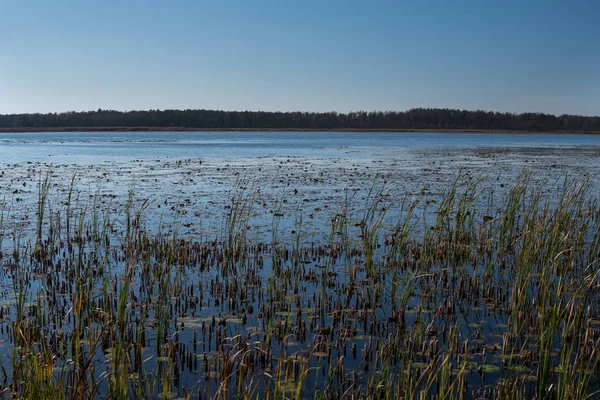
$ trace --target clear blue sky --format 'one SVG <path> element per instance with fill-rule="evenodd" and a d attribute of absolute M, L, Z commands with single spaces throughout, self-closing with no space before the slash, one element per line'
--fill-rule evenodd
<path fill-rule="evenodd" d="M 356 1 L 268 0 L 264 1 L 90 0 L 0 0 L 0 114 L 19 112 L 58 112 L 71 110 L 197 108 L 235 110 L 299 110 L 308 111 L 403 110 L 416 107 L 429 107 L 600 115 L 600 0 L 468 0 Z"/>

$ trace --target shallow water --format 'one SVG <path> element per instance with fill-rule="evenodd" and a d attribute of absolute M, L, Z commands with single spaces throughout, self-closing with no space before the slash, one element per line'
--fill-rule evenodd
<path fill-rule="evenodd" d="M 318 282 L 328 258 L 319 249 L 327 248 L 332 220 L 341 212 L 348 213 L 352 243 L 360 242 L 355 224 L 363 216 L 371 188 L 381 191 L 389 210 L 385 228 L 396 221 L 402 199 L 421 198 L 420 213 L 429 201 L 431 209 L 458 177 L 487 177 L 481 184 L 477 203 L 494 214 L 503 195 L 525 168 L 532 172 L 535 183 L 545 182 L 542 191 L 551 198 L 566 175 L 590 180 L 593 192 L 597 192 L 600 167 L 600 136 L 549 135 L 314 133 L 41 133 L 1 135 L 0 210 L 7 216 L 0 225 L 6 255 L 18 240 L 25 246 L 36 228 L 38 186 L 49 172 L 50 188 L 46 216 L 66 214 L 65 200 L 73 183 L 72 213 L 91 219 L 91 209 L 117 218 L 111 224 L 116 239 L 126 230 L 123 219 L 130 192 L 135 193 L 134 211 L 144 207 L 144 225 L 151 231 L 170 232 L 176 225 L 179 237 L 211 247 L 210 241 L 221 241 L 225 220 L 236 195 L 243 191 L 252 207 L 249 242 L 268 242 L 276 221 L 280 238 L 292 238 L 298 229 L 303 246 L 313 252 L 296 276 L 301 282 L 298 294 L 288 287 L 281 296 L 271 296 L 273 269 L 268 252 L 255 250 L 256 261 L 250 261 L 247 270 L 257 274 L 257 288 L 251 275 L 225 278 L 214 265 L 187 264 L 169 271 L 167 286 L 180 285 L 185 302 L 170 292 L 163 305 L 172 314 L 167 323 L 170 344 L 177 343 L 184 355 L 193 353 L 194 366 L 183 369 L 172 391 L 182 397 L 185 387 L 200 391 L 219 381 L 212 373 L 217 339 L 207 335 L 202 327 L 217 324 L 228 339 L 242 335 L 253 345 L 264 340 L 263 330 L 272 329 L 285 337 L 288 326 L 309 326 L 315 333 L 332 324 L 338 306 L 333 302 L 344 303 L 344 325 L 335 329 L 336 336 L 348 329 L 348 343 L 332 351 L 327 334 L 315 334 L 301 340 L 276 339 L 273 346 L 276 359 L 311 348 L 310 365 L 317 372 L 344 354 L 348 370 L 365 368 L 360 358 L 397 333 L 395 322 L 389 319 L 391 303 L 358 306 L 378 283 L 364 279 L 364 271 L 358 272 L 356 293 L 347 297 L 342 289 L 348 285 L 351 267 L 363 262 L 362 256 L 333 261 L 331 287 Z M 76 251 L 66 256 L 57 255 L 59 262 L 41 268 L 32 263 L 26 302 L 30 306 L 60 285 L 65 301 L 48 300 L 62 325 L 54 333 L 63 334 L 73 328 L 70 318 L 71 294 L 77 292 L 76 281 L 63 273 L 77 263 Z M 463 300 L 466 310 L 459 328 L 465 338 L 477 331 L 490 351 L 496 352 L 506 331 L 508 313 L 492 304 L 473 307 Z M 412 327 L 420 317 L 439 330 L 431 334 L 445 345 L 446 321 L 434 311 L 455 294 L 451 285 L 430 295 L 431 304 L 420 303 L 420 295 L 429 287 L 424 283 L 408 301 L 406 323 Z M 95 299 L 103 296 L 105 278 L 115 286 L 108 295 L 115 298 L 128 266 L 122 262 L 121 248 L 114 245 L 108 254 L 107 269 L 92 280 Z M 155 325 L 158 311 L 149 310 L 146 345 L 143 350 L 144 365 L 150 372 L 166 368 L 168 352 L 157 344 Z M 6 256 L 0 299 L 11 313 L 2 320 L 7 327 L 14 313 L 13 268 Z M 155 282 L 144 287 L 141 268 L 134 270 L 132 293 L 156 306 Z M 246 285 L 252 298 L 253 312 L 223 292 L 237 283 Z M 492 372 L 475 375 L 470 381 L 476 387 L 496 384 L 500 362 L 496 353 Z M 109 348 L 95 348 L 96 374 L 110 370 L 113 357 Z M 322 307 L 323 316 L 316 316 L 321 289 L 332 303 Z M 307 378 L 308 385 L 323 386 L 327 377 L 316 374 Z M 127 308 L 134 319 L 142 313 L 133 299 Z M 361 371 L 357 378 L 362 386 L 369 382 L 371 371 Z M 387 275 L 382 283 L 383 293 L 391 293 L 391 278 Z M 485 358 L 473 350 L 476 365 L 486 365 Z M 436 272 L 431 282 L 444 280 L 445 269 Z M 273 316 L 273 327 L 265 326 L 265 314 Z M 204 300 L 187 304 L 200 293 L 206 293 Z M 163 279 L 154 263 L 146 267 Z M 208 359 L 211 372 L 201 371 Z M 249 319 L 242 324 L 239 317 L 245 313 Z M 98 391 L 107 394 L 105 382 Z M 9 333 L 0 337 L 10 343 Z M 8 361 L 10 351 L 0 355 Z M 199 337 L 197 357 L 195 334 Z"/>
<path fill-rule="evenodd" d="M 579 177 L 588 176 L 596 183 L 600 166 L 600 136 L 578 135 L 458 134 L 427 133 L 265 132 L 70 132 L 66 133 L 0 133 L 0 210 L 31 216 L 36 211 L 37 186 L 47 172 L 51 170 L 52 196 L 64 197 L 75 175 L 75 198 L 81 206 L 97 197 L 101 206 L 121 210 L 129 191 L 134 191 L 137 199 L 149 200 L 150 214 L 162 221 L 176 219 L 184 225 L 182 233 L 197 233 L 201 224 L 205 233 L 221 229 L 224 206 L 230 202 L 232 193 L 244 185 L 255 199 L 255 222 L 258 227 L 271 225 L 273 204 L 279 201 L 285 216 L 292 217 L 302 210 L 305 224 L 318 230 L 346 200 L 353 205 L 362 204 L 369 189 L 376 185 L 382 185 L 396 201 L 422 193 L 435 199 L 460 173 L 487 177 L 481 193 L 499 195 L 525 169 L 530 170 L 538 181 L 547 181 L 547 190 L 551 191 L 555 184 L 566 175 Z M 488 198 L 481 197 L 482 204 L 491 204 Z M 156 219 L 148 222 L 155 227 L 160 223 Z M 290 217 L 282 222 L 289 227 Z"/>
<path fill-rule="evenodd" d="M 439 149 L 448 147 L 470 149 L 481 147 L 527 147 L 557 148 L 579 146 L 600 146 L 600 136 L 589 135 L 521 134 L 370 133 L 350 132 L 68 132 L 57 133 L 46 132 L 42 133 L 0 133 L 0 157 L 6 164 L 31 161 L 70 163 L 93 163 L 113 161 L 123 162 L 138 159 L 146 160 L 161 157 L 176 159 L 200 157 L 210 159 L 233 159 L 249 157 L 287 157 L 366 158 L 416 149 Z"/>

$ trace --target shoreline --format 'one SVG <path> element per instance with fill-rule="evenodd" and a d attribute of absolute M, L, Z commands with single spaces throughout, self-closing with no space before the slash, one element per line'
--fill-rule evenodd
<path fill-rule="evenodd" d="M 503 130 L 461 129 L 341 129 L 308 129 L 286 128 L 202 128 L 176 127 L 81 127 L 43 128 L 38 127 L 36 128 L 0 128 L 0 133 L 41 133 L 46 132 L 50 133 L 55 132 L 334 132 L 365 133 L 434 133 L 463 134 L 467 133 L 479 134 L 483 133 L 496 134 L 520 134 L 543 135 L 551 134 L 562 135 L 600 135 L 600 131 L 537 131 Z"/>

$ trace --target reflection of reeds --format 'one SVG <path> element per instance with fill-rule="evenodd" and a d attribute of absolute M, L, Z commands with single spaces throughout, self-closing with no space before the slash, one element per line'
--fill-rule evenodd
<path fill-rule="evenodd" d="M 1 364 L 0 387 L 9 398 L 144 398 L 148 397 L 257 398 L 590 398 L 596 394 L 600 351 L 600 295 L 598 291 L 599 207 L 589 181 L 569 179 L 557 184 L 532 184 L 531 175 L 525 172 L 503 198 L 495 197 L 497 210 L 478 201 L 482 180 L 461 173 L 438 200 L 416 195 L 397 202 L 377 180 L 368 191 L 365 204 L 356 205 L 356 196 L 347 196 L 329 220 L 326 243 L 317 242 L 302 222 L 303 209 L 297 209 L 289 236 L 286 231 L 287 203 L 283 197 L 275 203 L 267 242 L 246 235 L 252 224 L 254 194 L 242 181 L 228 206 L 220 241 L 179 236 L 176 226 L 171 233 L 148 230 L 144 223 L 149 202 L 137 199 L 132 188 L 121 213 L 101 208 L 96 195 L 88 205 L 74 199 L 77 190 L 74 177 L 64 203 L 50 203 L 50 177 L 40 180 L 36 218 L 28 233 L 28 221 L 3 212 L 0 217 L 0 238 L 12 239 L 13 257 L 2 257 L 0 304 L 0 337 L 6 342 L 0 349 L 12 362 Z"/>

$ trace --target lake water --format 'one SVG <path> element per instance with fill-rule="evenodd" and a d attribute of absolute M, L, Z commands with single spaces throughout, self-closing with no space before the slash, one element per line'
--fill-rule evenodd
<path fill-rule="evenodd" d="M 110 161 L 130 161 L 134 159 L 152 159 L 158 157 L 167 157 L 176 159 L 191 158 L 229 159 L 252 157 L 287 157 L 368 158 L 390 151 L 397 152 L 418 149 L 496 147 L 554 148 L 580 146 L 600 146 L 600 136 L 592 135 L 510 134 L 378 133 L 332 132 L 67 132 L 57 133 L 46 132 L 42 133 L 0 133 L 0 156 L 3 163 L 15 163 L 31 161 L 70 163 L 94 163 Z"/>
<path fill-rule="evenodd" d="M 536 390 L 536 339 L 503 351 L 511 325 L 525 319 L 511 314 L 512 254 L 501 247 L 483 263 L 466 258 L 499 241 L 487 227 L 498 224 L 504 196 L 526 170 L 548 204 L 560 193 L 565 177 L 590 181 L 592 197 L 600 186 L 600 136 L 560 135 L 402 133 L 187 132 L 95 133 L 0 133 L 0 249 L 4 255 L 0 270 L 0 359 L 9 371 L 0 387 L 13 379 L 13 367 L 22 359 L 27 372 L 45 348 L 54 364 L 51 375 L 57 381 L 73 381 L 81 363 L 95 379 L 94 397 L 109 397 L 113 378 L 127 372 L 124 385 L 142 390 L 141 398 L 183 398 L 190 394 L 212 398 L 230 378 L 222 361 L 226 359 L 235 367 L 237 379 L 259 397 L 271 384 L 267 377 L 275 376 L 286 396 L 293 398 L 298 380 L 306 387 L 303 398 L 311 398 L 316 388 L 362 396 L 376 378 L 384 388 L 408 372 L 432 395 L 439 389 L 426 376 L 447 351 L 452 357 L 447 373 L 465 376 L 470 388 L 464 390 L 467 400 L 499 384 L 510 367 L 520 377 L 526 398 Z M 449 247 L 444 235 L 421 260 L 424 232 L 447 232 L 454 222 L 432 231 L 441 197 L 457 181 L 458 193 L 482 177 L 468 215 L 473 216 L 474 245 Z M 564 297 L 575 293 L 587 262 L 580 262 L 588 252 L 566 248 L 549 258 L 553 263 L 575 255 L 555 270 L 565 272 Z M 414 222 L 406 249 L 396 254 L 405 265 L 386 258 L 392 242 L 386 243 L 406 212 L 406 205 L 415 199 L 420 200 L 408 222 Z M 367 247 L 362 226 L 377 227 L 373 273 L 367 274 Z M 226 252 L 230 226 L 245 232 L 238 261 Z M 531 338 L 540 331 L 538 303 L 522 305 L 530 320 Z M 581 234 L 580 224 L 549 230 L 566 243 Z M 599 326 L 597 294 L 590 297 L 585 318 L 593 328 Z M 40 187 L 48 177 L 49 189 L 41 225 L 37 225 Z M 556 373 L 562 348 L 559 338 L 550 349 Z M 227 226 L 227 217 L 236 206 L 243 219 Z M 449 254 L 452 265 L 426 258 L 437 254 Z M 127 349 L 135 362 L 123 361 L 116 349 Z M 44 251 L 36 252 L 36 231 L 40 228 Z M 539 284 L 531 283 L 531 299 L 538 299 Z M 31 339 L 15 340 L 16 326 Z M 565 316 L 554 333 L 562 339 Z M 232 383 L 228 398 L 240 397 Z M 584 337 L 583 325 L 572 337 Z M 469 288 L 469 297 L 456 288 Z M 293 371 L 306 367 L 305 376 Z M 122 313 L 123 324 L 113 322 Z M 369 206 L 375 218 L 368 221 Z M 598 338 L 596 330 L 584 333 Z M 532 280 L 543 274 L 529 273 Z"/>
<path fill-rule="evenodd" d="M 359 211 L 370 188 L 381 184 L 394 200 L 419 195 L 435 201 L 460 173 L 487 178 L 482 185 L 482 204 L 509 187 L 523 170 L 527 170 L 551 192 L 565 176 L 590 178 L 596 185 L 600 170 L 600 136 L 588 135 L 412 133 L 304 132 L 65 132 L 59 133 L 0 133 L 0 189 L 1 209 L 26 216 L 36 215 L 37 185 L 46 173 L 51 172 L 51 205 L 63 201 L 75 176 L 75 194 L 80 200 L 100 197 L 100 203 L 115 210 L 122 209 L 132 189 L 140 201 L 150 200 L 149 215 L 155 216 L 153 225 L 173 215 L 189 229 L 183 233 L 198 232 L 201 219 L 202 231 L 219 230 L 226 207 L 234 193 L 242 188 L 251 192 L 256 204 L 255 222 L 258 227 L 270 227 L 274 203 L 281 202 L 282 210 L 291 222 L 300 209 L 306 214 L 305 223 L 319 229 L 328 222 L 337 209 L 347 201 Z"/>

